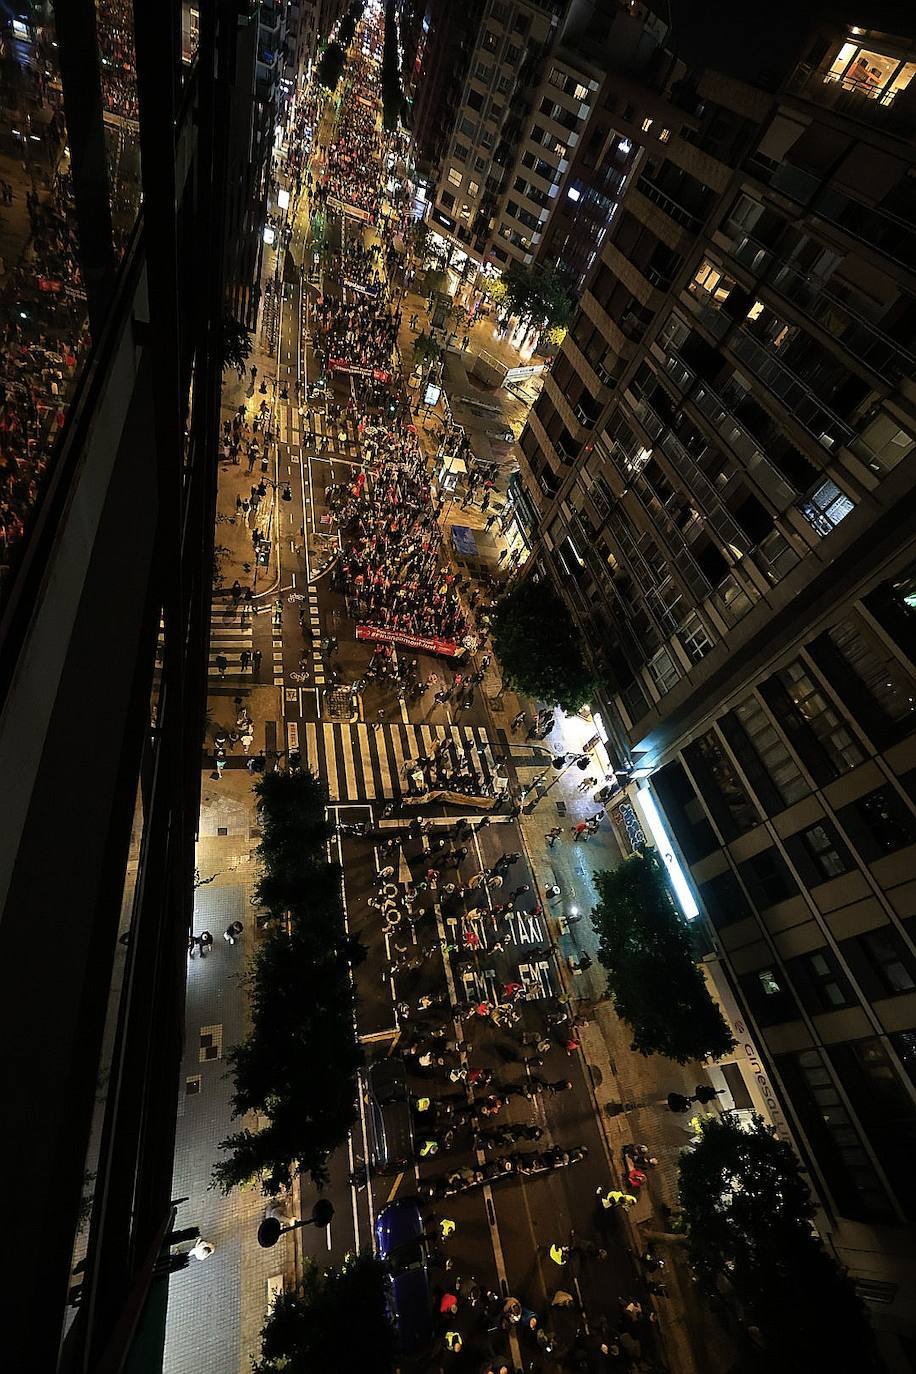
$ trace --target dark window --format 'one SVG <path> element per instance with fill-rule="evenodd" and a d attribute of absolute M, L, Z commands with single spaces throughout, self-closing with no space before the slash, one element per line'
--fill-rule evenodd
<path fill-rule="evenodd" d="M 865 598 L 865 604 L 878 621 L 911 662 L 916 660 L 916 564 L 912 564 L 895 578 L 881 584 Z"/>
<path fill-rule="evenodd" d="M 864 752 L 812 673 L 801 660 L 797 659 L 762 685 L 760 691 L 785 729 L 797 751 L 820 783 L 828 782 L 864 760 Z"/>
<path fill-rule="evenodd" d="M 825 819 L 784 840 L 785 846 L 806 887 L 812 887 L 848 872 L 855 866 L 851 855 L 829 820 Z"/>
<path fill-rule="evenodd" d="M 899 932 L 890 925 L 857 937 L 859 945 L 877 973 L 886 991 L 891 994 L 910 992 L 916 988 L 916 980 L 913 975 L 914 961 Z"/>
<path fill-rule="evenodd" d="M 672 826 L 676 838 L 689 864 L 695 863 L 718 847 L 718 841 L 692 785 L 680 763 L 672 763 L 659 770 L 653 777 L 653 783 Z"/>
<path fill-rule="evenodd" d="M 750 916 L 752 911 L 745 894 L 734 872 L 730 868 L 723 873 L 698 885 L 700 895 L 710 919 L 715 927 L 719 929 Z"/>
<path fill-rule="evenodd" d="M 812 1015 L 856 1004 L 856 999 L 853 990 L 834 953 L 827 946 L 820 950 L 790 960 L 788 964 L 794 989 L 804 1008 Z"/>
<path fill-rule="evenodd" d="M 878 789 L 839 809 L 838 816 L 845 830 L 864 859 L 870 863 L 916 842 L 916 818 L 905 801 L 893 787 L 887 786 Z"/>
<path fill-rule="evenodd" d="M 771 847 L 738 865 L 739 871 L 753 903 L 760 911 L 797 894 L 798 888 L 786 863 L 775 847 Z"/>
<path fill-rule="evenodd" d="M 884 748 L 916 729 L 916 684 L 893 654 L 885 648 L 877 637 L 872 637 L 855 618 L 850 617 L 835 625 L 809 647 L 809 652 L 835 686 L 837 692 L 849 706 L 853 715 L 880 748 Z"/>
<path fill-rule="evenodd" d="M 473 89 L 469 89 L 466 100 L 466 104 L 472 109 L 478 113 L 482 110 L 485 98 L 483 94 Z"/>
<path fill-rule="evenodd" d="M 455 198 L 453 194 L 447 191 L 442 191 L 439 196 L 440 202 L 449 210 L 453 210 L 455 203 Z"/>
<path fill-rule="evenodd" d="M 817 1050 L 808 1050 L 800 1053 L 779 1057 L 776 1062 L 781 1078 L 840 1212 L 854 1219 L 877 1221 L 892 1220 L 893 1213 L 886 1191 L 866 1150 L 856 1122 L 847 1109 L 825 1061 Z"/>
<path fill-rule="evenodd" d="M 893 925 L 888 924 L 841 942 L 840 947 L 843 956 L 867 999 L 871 1001 L 916 991 L 916 963 L 903 937 Z"/>
<path fill-rule="evenodd" d="M 500 35 L 491 30 L 485 29 L 482 40 L 482 46 L 487 52 L 495 53 L 500 45 Z"/>
<path fill-rule="evenodd" d="M 780 811 L 809 793 L 810 789 L 799 768 L 760 700 L 752 694 L 720 721 L 720 727 L 756 793 L 770 814 Z"/>
<path fill-rule="evenodd" d="M 875 1038 L 862 1040 L 830 1047 L 827 1052 L 835 1070 L 868 1139 L 907 1217 L 911 1219 L 916 1215 L 916 1173 L 913 1169 L 913 1160 L 916 1155 L 916 1107 L 881 1041 Z"/>
<path fill-rule="evenodd" d="M 711 812 L 726 840 L 731 840 L 751 829 L 759 823 L 760 818 L 733 766 L 716 732 L 712 729 L 684 750 L 684 757 Z"/>

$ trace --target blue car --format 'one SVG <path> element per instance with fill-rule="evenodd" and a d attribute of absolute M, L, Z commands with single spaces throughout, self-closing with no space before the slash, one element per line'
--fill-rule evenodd
<path fill-rule="evenodd" d="M 434 1334 L 428 1273 L 428 1258 L 422 1218 L 417 1202 L 412 1199 L 401 1199 L 388 1204 L 379 1212 L 375 1222 L 375 1234 L 379 1257 L 386 1266 L 389 1310 L 397 1330 L 400 1349 L 404 1355 L 416 1355 L 431 1342 Z"/>

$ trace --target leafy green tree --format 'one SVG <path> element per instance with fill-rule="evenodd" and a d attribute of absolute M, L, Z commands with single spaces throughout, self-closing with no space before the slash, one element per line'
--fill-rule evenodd
<path fill-rule="evenodd" d="M 327 46 L 322 54 L 318 64 L 316 75 L 320 85 L 333 92 L 339 83 L 343 71 L 345 60 L 345 49 L 339 42 L 331 41 Z"/>
<path fill-rule="evenodd" d="M 503 275 L 506 291 L 503 308 L 507 315 L 513 315 L 531 327 L 539 329 L 568 327 L 574 311 L 574 301 L 567 288 L 564 278 L 555 269 L 536 262 L 526 266 L 513 260 Z"/>
<path fill-rule="evenodd" d="M 279 1296 L 261 1333 L 261 1358 L 253 1365 L 253 1374 L 310 1374 L 332 1368 L 339 1370 L 370 1370 L 375 1374 L 389 1374 L 395 1367 L 397 1341 L 386 1311 L 383 1265 L 373 1256 L 366 1252 L 346 1257 L 342 1265 L 322 1271 L 314 1261 L 307 1258 L 297 1290 Z"/>
<path fill-rule="evenodd" d="M 420 364 L 437 362 L 441 359 L 443 350 L 440 344 L 424 332 L 420 332 L 414 341 L 412 352 L 414 362 Z"/>
<path fill-rule="evenodd" d="M 393 131 L 397 128 L 401 113 L 403 98 L 399 67 L 397 9 L 397 0 L 386 0 L 384 23 L 384 37 L 382 67 L 383 126 L 388 131 Z"/>
<path fill-rule="evenodd" d="M 550 704 L 558 703 L 565 711 L 574 712 L 589 700 L 593 683 L 568 612 L 550 583 L 528 578 L 500 598 L 491 614 L 490 627 L 494 650 L 502 666 L 503 680 L 519 691 Z"/>
<path fill-rule="evenodd" d="M 851 1283 L 810 1227 L 816 1208 L 791 1145 L 777 1138 L 757 1115 L 747 1128 L 728 1114 L 704 1121 L 696 1148 L 681 1155 L 679 1166 L 679 1194 L 687 1225 L 690 1260 L 699 1282 L 711 1294 L 729 1293 L 739 1308 L 742 1326 L 758 1328 L 767 1351 L 767 1367 L 793 1374 L 819 1369 L 852 1370 L 862 1374 L 882 1368 L 865 1308 Z"/>
<path fill-rule="evenodd" d="M 344 49 L 348 49 L 352 42 L 355 34 L 356 22 L 355 18 L 348 12 L 341 20 L 338 30 L 338 41 Z"/>
<path fill-rule="evenodd" d="M 608 972 L 608 986 L 618 1014 L 634 1032 L 633 1049 L 645 1055 L 660 1053 L 680 1063 L 718 1057 L 732 1050 L 734 1042 L 721 1012 L 709 992 L 693 955 L 688 925 L 675 904 L 665 869 L 654 848 L 646 848 L 624 860 L 616 869 L 594 875 L 600 899 L 591 920 L 599 939 L 599 960 Z"/>
<path fill-rule="evenodd" d="M 357 1074 L 362 1055 L 355 1036 L 351 969 L 364 955 L 358 943 L 347 938 L 341 904 L 340 868 L 327 859 L 326 789 L 311 773 L 271 772 L 256 784 L 261 830 L 259 853 L 261 872 L 253 898 L 266 917 L 275 919 L 258 945 L 246 977 L 252 1028 L 244 1041 L 230 1050 L 227 1059 L 234 1083 L 233 1114 L 237 1119 L 255 1111 L 262 1120 L 258 1130 L 242 1129 L 220 1143 L 224 1156 L 214 1168 L 214 1182 L 226 1192 L 235 1186 L 258 1183 L 269 1196 L 288 1188 L 298 1173 L 307 1173 L 320 1186 L 327 1180 L 327 1157 L 344 1141 L 356 1118 Z"/>
<path fill-rule="evenodd" d="M 231 366 L 237 370 L 240 377 L 244 375 L 245 367 L 252 348 L 252 333 L 243 325 L 232 317 L 226 316 L 223 321 L 222 332 L 223 358 L 222 364 L 223 370 Z"/>
<path fill-rule="evenodd" d="M 259 1131 L 241 1130 L 220 1143 L 227 1156 L 215 1166 L 214 1181 L 227 1193 L 233 1186 L 259 1182 L 264 1192 L 273 1196 L 290 1186 L 297 1173 L 307 1173 L 319 1187 L 327 1181 L 327 1158 L 345 1139 L 356 1119 L 357 1073 L 362 1057 L 354 1035 L 352 986 L 344 934 L 327 952 L 321 952 L 315 930 L 295 929 L 290 936 L 278 928 L 267 935 L 256 954 L 250 978 L 252 1029 L 245 1041 L 231 1049 L 227 1057 L 234 1083 L 233 1116 L 256 1112 L 265 1120 Z"/>

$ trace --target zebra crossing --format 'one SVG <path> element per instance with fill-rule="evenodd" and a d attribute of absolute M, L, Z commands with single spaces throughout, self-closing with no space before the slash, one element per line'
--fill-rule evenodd
<path fill-rule="evenodd" d="M 335 422 L 322 412 L 313 411 L 308 414 L 302 433 L 303 443 L 309 443 L 320 451 L 326 447 L 334 456 L 354 460 L 359 460 L 359 448 L 357 422 L 348 416 Z M 340 434 L 345 436 L 342 440 Z"/>
<path fill-rule="evenodd" d="M 450 764 L 468 762 L 481 791 L 492 789 L 495 766 L 485 727 L 471 726 L 414 725 L 394 723 L 376 728 L 369 723 L 300 722 L 298 741 L 304 765 L 325 781 L 331 802 L 360 802 L 396 798 L 411 791 L 408 775 L 411 765 L 418 757 L 430 755 L 444 738 L 450 742 Z"/>
<path fill-rule="evenodd" d="M 240 656 L 244 650 L 252 653 L 252 628 L 253 616 L 251 610 L 242 603 L 236 608 L 231 599 L 213 602 L 211 614 L 211 627 L 208 668 L 208 678 L 222 680 L 235 685 L 252 678 L 252 667 L 243 670 Z M 224 658 L 227 662 L 224 672 L 219 672 L 218 658 Z"/>

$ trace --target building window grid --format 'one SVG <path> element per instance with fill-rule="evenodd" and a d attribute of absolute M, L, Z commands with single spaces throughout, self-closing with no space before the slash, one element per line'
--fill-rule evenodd
<path fill-rule="evenodd" d="M 881 1180 L 872 1163 L 863 1138 L 858 1131 L 833 1078 L 818 1050 L 808 1050 L 799 1053 L 796 1060 L 810 1097 L 835 1144 L 837 1152 L 857 1190 L 862 1194 L 864 1200 L 871 1199 L 886 1208 L 886 1193 Z"/>
<path fill-rule="evenodd" d="M 690 746 L 702 760 L 711 781 L 730 814 L 739 834 L 748 832 L 760 823 L 760 818 L 744 775 L 717 731 L 713 729 L 702 735 Z M 703 784 L 697 785 L 696 770 L 690 767 L 689 761 L 685 756 L 685 763 L 699 795 L 703 794 Z"/>
<path fill-rule="evenodd" d="M 783 740 L 761 701 L 753 694 L 735 707 L 735 714 L 742 726 L 753 749 L 785 805 L 789 806 L 811 792 L 812 787 L 805 778 L 786 744 Z"/>
<path fill-rule="evenodd" d="M 885 650 L 878 650 L 852 620 L 843 620 L 829 629 L 828 635 L 834 646 L 890 720 L 897 724 L 916 714 L 916 684 L 907 678 L 900 664 Z"/>
<path fill-rule="evenodd" d="M 795 660 L 777 675 L 805 724 L 840 774 L 862 763 L 866 755 L 836 710 L 813 680 L 802 660 Z"/>
<path fill-rule="evenodd" d="M 799 833 L 801 838 L 812 860 L 820 870 L 825 879 L 841 876 L 850 870 L 852 865 L 849 856 L 841 842 L 831 833 L 827 823 L 821 821 Z"/>

